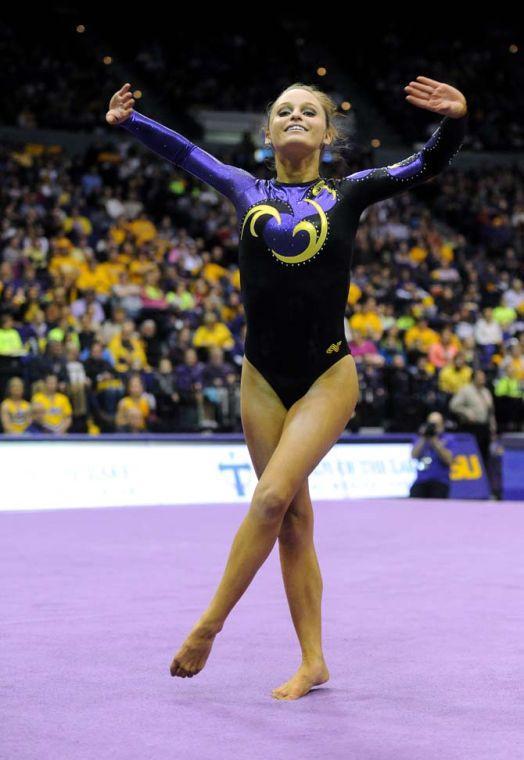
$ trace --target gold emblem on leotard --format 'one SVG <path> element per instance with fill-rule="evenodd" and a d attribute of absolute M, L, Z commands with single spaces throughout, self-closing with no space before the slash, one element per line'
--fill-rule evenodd
<path fill-rule="evenodd" d="M 329 353 L 338 352 L 340 348 L 341 344 L 341 340 L 336 343 L 332 343 L 326 351 L 326 353 Z"/>
<path fill-rule="evenodd" d="M 318 213 L 320 220 L 320 231 L 317 230 L 313 223 L 307 220 L 303 220 L 294 227 L 292 232 L 293 237 L 300 231 L 306 231 L 309 235 L 309 243 L 302 253 L 292 256 L 287 256 L 280 254 L 271 248 L 271 251 L 276 258 L 287 264 L 297 264 L 302 263 L 310 259 L 320 250 L 326 239 L 328 228 L 327 218 L 325 212 L 321 206 L 314 200 L 305 198 L 304 201 L 312 205 Z M 242 225 L 241 238 L 248 219 L 250 219 L 250 232 L 254 237 L 258 237 L 255 229 L 255 225 L 259 218 L 267 214 L 272 216 L 281 224 L 281 216 L 278 210 L 272 206 L 265 204 L 261 204 L 253 207 L 247 214 Z M 320 188 L 316 191 L 319 192 Z"/>

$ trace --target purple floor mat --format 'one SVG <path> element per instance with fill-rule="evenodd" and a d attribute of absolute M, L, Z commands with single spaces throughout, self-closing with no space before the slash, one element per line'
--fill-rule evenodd
<path fill-rule="evenodd" d="M 282 583 L 276 546 L 218 635 L 205 669 L 193 679 L 172 678 L 168 672 L 172 657 L 213 594 L 224 567 L 233 536 L 248 507 L 235 505 L 55 511 L 36 513 L 0 513 L 1 640 L 0 755 L 1 760 L 141 760 L 175 758 L 190 760 L 314 758 L 361 760 L 511 760 L 524 757 L 524 572 L 522 562 L 524 503 L 395 501 L 316 502 L 316 543 L 324 582 L 323 640 L 331 681 L 298 701 L 276 701 L 270 690 L 289 678 L 299 664 L 299 651 Z"/>

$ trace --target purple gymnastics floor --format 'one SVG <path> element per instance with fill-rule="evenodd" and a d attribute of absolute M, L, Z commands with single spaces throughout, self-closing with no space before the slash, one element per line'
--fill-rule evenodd
<path fill-rule="evenodd" d="M 287 606 L 276 546 L 218 636 L 205 669 L 193 679 L 172 678 L 168 670 L 174 653 L 210 599 L 224 567 L 232 538 L 248 507 L 227 505 L 0 513 L 1 640 L 0 756 L 3 760 L 166 759 L 197 760 L 293 758 L 376 760 L 515 760 L 524 756 L 524 581 L 523 557 L 524 503 L 364 500 L 341 503 L 316 501 L 316 543 L 324 579 L 323 640 L 331 681 L 297 701 L 276 701 L 270 690 L 288 678 L 299 664 L 299 651 Z"/>

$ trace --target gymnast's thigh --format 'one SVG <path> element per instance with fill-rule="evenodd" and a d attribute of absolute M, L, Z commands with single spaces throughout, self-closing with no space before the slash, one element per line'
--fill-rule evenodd
<path fill-rule="evenodd" d="M 278 444 L 265 469 L 262 479 L 270 483 L 282 492 L 291 501 L 304 481 L 338 439 L 353 413 L 359 394 L 358 376 L 353 356 L 347 355 L 338 361 L 315 380 L 303 397 L 298 400 L 287 413 L 284 426 Z"/>
<path fill-rule="evenodd" d="M 241 416 L 244 435 L 257 477 L 260 478 L 280 439 L 287 411 L 281 400 L 258 370 L 244 356 L 242 368 L 240 393 L 241 401 Z"/>

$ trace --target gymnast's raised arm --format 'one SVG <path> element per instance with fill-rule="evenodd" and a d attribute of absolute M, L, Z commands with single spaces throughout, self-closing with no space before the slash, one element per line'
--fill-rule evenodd
<path fill-rule="evenodd" d="M 127 83 L 112 96 L 106 116 L 106 121 L 113 126 L 119 125 L 137 137 L 143 144 L 162 157 L 176 166 L 184 169 L 200 180 L 208 184 L 230 199 L 237 208 L 242 192 L 254 182 L 255 178 L 249 172 L 222 162 L 178 133 L 164 126 L 133 109 L 134 101 L 130 88 L 131 84 Z"/>
<path fill-rule="evenodd" d="M 467 123 L 467 104 L 464 95 L 454 87 L 419 75 L 417 81 L 413 81 L 404 88 L 408 93 L 405 98 L 414 105 L 439 114 L 444 117 L 437 128 L 420 151 L 392 165 L 359 171 L 344 178 L 344 188 L 346 193 L 363 209 L 372 204 L 415 186 L 435 176 L 445 169 L 459 150 L 464 139 Z"/>

